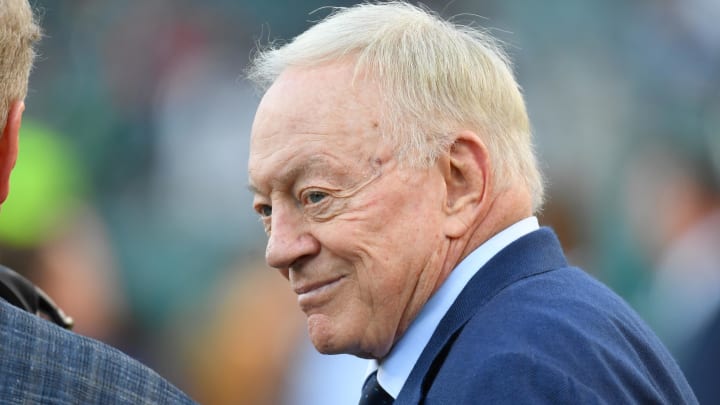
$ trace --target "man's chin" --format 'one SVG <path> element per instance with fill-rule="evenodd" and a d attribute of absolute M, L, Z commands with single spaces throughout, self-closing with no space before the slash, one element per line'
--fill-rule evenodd
<path fill-rule="evenodd" d="M 341 354 L 348 354 L 367 359 L 377 358 L 376 356 L 361 345 L 361 336 L 354 331 L 344 326 L 333 323 L 331 318 L 326 315 L 315 314 L 308 317 L 308 332 L 311 340 L 314 346 L 319 353 L 328 355 Z"/>
<path fill-rule="evenodd" d="M 323 354 L 355 354 L 358 344 L 358 340 L 351 330 L 346 327 L 339 325 L 329 316 L 322 314 L 313 314 L 308 316 L 307 321 L 308 332 L 311 340 L 317 351 Z"/>
<path fill-rule="evenodd" d="M 323 354 L 336 354 L 343 353 L 342 348 L 338 341 L 339 339 L 335 332 L 335 328 L 332 321 L 328 316 L 321 314 L 310 314 L 307 319 L 307 327 L 310 338 L 317 351 Z"/>

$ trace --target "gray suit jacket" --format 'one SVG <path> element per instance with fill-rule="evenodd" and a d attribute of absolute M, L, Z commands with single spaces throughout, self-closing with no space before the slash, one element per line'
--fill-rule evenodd
<path fill-rule="evenodd" d="M 97 341 L 72 333 L 38 317 L 25 312 L 0 299 L 0 401 L 4 404 L 191 404 L 195 402 L 152 370 L 119 351 Z"/>

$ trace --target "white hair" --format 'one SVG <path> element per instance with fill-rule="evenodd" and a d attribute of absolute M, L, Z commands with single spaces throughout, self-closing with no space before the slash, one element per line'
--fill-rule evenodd
<path fill-rule="evenodd" d="M 265 91 L 287 67 L 312 67 L 342 59 L 354 58 L 356 75 L 361 71 L 376 80 L 383 95 L 382 133 L 396 146 L 399 161 L 418 166 L 430 165 L 449 148 L 457 131 L 467 129 L 477 133 L 488 148 L 494 167 L 493 176 L 500 189 L 518 182 L 526 186 L 532 197 L 534 211 L 540 210 L 543 199 L 543 182 L 533 150 L 530 127 L 523 97 L 513 74 L 509 60 L 495 39 L 485 32 L 444 20 L 424 9 L 402 2 L 366 3 L 347 8 L 338 8 L 327 17 L 282 47 L 272 45 L 256 54 L 248 72 L 248 77 Z"/>
<path fill-rule="evenodd" d="M 27 0 L 0 0 L 0 129 L 5 125 L 10 104 L 16 101 L 21 101 L 26 97 L 29 76 L 35 55 L 34 45 L 40 39 L 41 31 L 35 20 L 31 7 Z"/>

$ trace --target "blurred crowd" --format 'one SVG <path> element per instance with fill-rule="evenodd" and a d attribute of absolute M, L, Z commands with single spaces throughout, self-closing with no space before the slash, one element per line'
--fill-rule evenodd
<path fill-rule="evenodd" d="M 330 1 L 130 0 L 118 2 L 35 0 L 45 32 L 31 81 L 16 173 L 13 189 L 0 220 L 0 261 L 33 279 L 76 319 L 76 331 L 111 343 L 151 366 L 203 403 L 318 404 L 313 381 L 329 382 L 341 399 L 357 397 L 366 363 L 348 356 L 319 357 L 307 342 L 303 319 L 283 278 L 262 264 L 265 235 L 251 208 L 246 169 L 249 132 L 259 95 L 243 78 L 243 71 L 256 45 L 293 37 L 330 11 L 324 7 L 350 5 L 350 1 Z M 720 23 L 720 3 L 713 0 L 551 0 L 459 0 L 422 2 L 432 9 L 459 22 L 482 26 L 505 43 L 524 91 L 549 192 L 541 223 L 555 227 L 572 260 L 612 286 L 646 318 L 672 350 L 690 377 L 720 370 L 720 357 L 713 364 L 704 345 L 713 328 L 720 329 Z M 328 403 L 339 403 L 336 396 L 325 392 Z"/>

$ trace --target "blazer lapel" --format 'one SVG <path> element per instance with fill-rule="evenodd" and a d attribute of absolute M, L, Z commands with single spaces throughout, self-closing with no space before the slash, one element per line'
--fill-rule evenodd
<path fill-rule="evenodd" d="M 561 246 L 553 231 L 548 228 L 542 228 L 517 240 L 497 254 L 473 276 L 441 321 L 414 367 L 394 404 L 418 404 L 426 395 L 454 340 L 465 325 L 478 310 L 504 288 L 524 278 L 562 267 L 567 265 Z"/>

